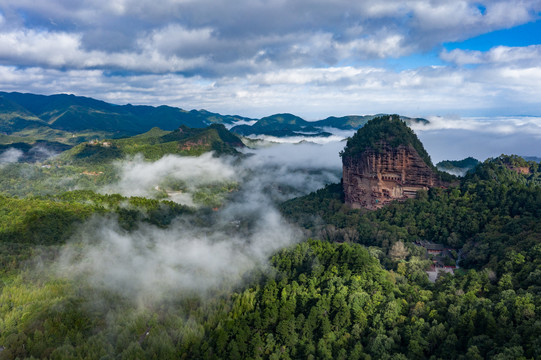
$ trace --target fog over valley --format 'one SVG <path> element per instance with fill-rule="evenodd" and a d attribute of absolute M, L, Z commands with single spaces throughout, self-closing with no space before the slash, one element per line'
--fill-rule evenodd
<path fill-rule="evenodd" d="M 541 37 L 541 0 L 410 0 L 262 0 L 96 0 L 0 0 L 0 360 L 174 360 L 271 359 L 276 360 L 541 359 Z"/>

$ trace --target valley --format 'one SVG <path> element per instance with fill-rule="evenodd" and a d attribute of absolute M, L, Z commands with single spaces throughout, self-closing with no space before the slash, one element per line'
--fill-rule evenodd
<path fill-rule="evenodd" d="M 258 120 L 249 139 L 247 124 L 235 132 L 234 122 L 256 120 L 210 113 L 173 111 L 184 119 L 193 115 L 202 125 L 146 126 L 128 135 L 123 127 L 102 126 L 94 114 L 80 125 L 70 109 L 70 121 L 49 117 L 51 101 L 69 101 L 110 112 L 102 119 L 115 119 L 117 125 L 143 111 L 151 113 L 161 108 L 116 107 L 76 97 L 37 97 L 23 110 L 14 104 L 25 96 L 4 94 L 4 108 L 17 109 L 17 117 L 3 117 L 4 144 L 0 153 L 7 160 L 0 164 L 0 359 L 140 359 L 144 358 L 251 359 L 354 359 L 541 358 L 541 164 L 511 154 L 478 161 L 474 159 L 434 163 L 410 126 L 425 126 L 396 115 L 348 117 L 351 134 L 347 141 L 311 142 L 311 136 L 296 144 L 269 142 L 258 135 L 288 135 L 311 131 L 323 138 L 327 135 L 308 127 L 301 118 L 282 114 Z M 430 279 L 426 271 L 455 266 L 453 273 L 442 272 Z M 32 155 L 36 146 L 44 146 L 51 151 L 42 157 Z M 362 194 L 374 199 L 374 206 L 364 206 Z"/>

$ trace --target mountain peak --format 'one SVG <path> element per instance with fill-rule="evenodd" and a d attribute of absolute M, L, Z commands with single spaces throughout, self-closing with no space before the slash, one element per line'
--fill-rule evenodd
<path fill-rule="evenodd" d="M 371 120 L 363 127 L 358 130 L 352 137 L 348 139 L 347 144 L 341 155 L 344 158 L 355 156 L 355 154 L 359 154 L 368 149 L 372 149 L 376 150 L 381 149 L 382 144 L 395 148 L 401 145 L 414 148 L 429 168 L 435 168 L 429 156 L 424 147 L 416 135 L 399 116 L 395 115 L 386 115 L 377 117 Z"/>
<path fill-rule="evenodd" d="M 355 208 L 377 209 L 395 200 L 403 200 L 416 197 L 418 191 L 441 185 L 439 177 L 419 139 L 398 115 L 377 117 L 369 122 L 355 134 L 352 138 L 348 139 L 347 146 L 341 154 L 343 163 L 343 186 L 346 203 Z"/>

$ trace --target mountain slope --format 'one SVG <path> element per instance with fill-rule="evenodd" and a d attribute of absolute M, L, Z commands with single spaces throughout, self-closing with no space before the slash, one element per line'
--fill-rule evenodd
<path fill-rule="evenodd" d="M 355 208 L 365 208 L 371 210 L 376 210 L 394 201 L 400 201 L 416 197 L 418 191 L 443 185 L 439 180 L 439 175 L 422 144 L 414 133 L 398 115 L 376 117 L 369 122 L 347 141 L 347 145 L 341 154 L 343 165 L 343 186 L 345 198 L 345 203 Z"/>
<path fill-rule="evenodd" d="M 455 174 L 463 175 L 469 171 L 473 170 L 480 162 L 476 159 L 472 157 L 469 157 L 462 160 L 455 160 L 457 161 L 450 160 L 442 161 L 436 164 L 438 170 L 447 172 L 451 174 Z"/>
<path fill-rule="evenodd" d="M 363 126 L 369 121 L 377 117 L 388 116 L 388 114 L 378 114 L 374 115 L 365 115 L 361 116 L 357 115 L 352 115 L 341 117 L 329 117 L 323 120 L 316 121 L 311 123 L 313 126 L 322 127 L 332 127 L 345 130 L 358 129 Z M 415 123 L 429 124 L 428 120 L 421 118 L 411 118 L 403 116 L 400 116 L 400 119 L 404 121 L 408 125 Z"/>
<path fill-rule="evenodd" d="M 249 121 L 253 119 L 238 116 L 222 115 L 202 110 L 185 111 L 179 108 L 164 106 L 155 107 L 151 106 L 117 105 L 86 97 L 62 94 L 46 96 L 42 95 L 0 92 L 0 130 L 8 134 L 31 127 L 35 128 L 41 126 L 44 130 L 53 129 L 71 132 L 89 131 L 97 131 L 108 132 L 110 136 L 115 137 L 136 135 L 147 131 L 154 127 L 171 131 L 183 124 L 192 128 L 203 128 L 213 123 L 232 123 L 238 121 Z"/>
<path fill-rule="evenodd" d="M 221 124 L 214 124 L 206 128 L 190 128 L 183 126 L 171 132 L 164 131 L 156 127 L 146 133 L 127 138 L 85 142 L 76 146 L 60 155 L 56 161 L 73 164 L 103 164 L 132 155 L 140 153 L 147 159 L 156 160 L 167 154 L 192 155 L 199 155 L 205 152 L 212 151 L 219 155 L 228 154 L 238 154 L 237 148 L 245 147 L 242 141 L 235 135 L 231 133 Z"/>
<path fill-rule="evenodd" d="M 381 150 L 383 142 L 393 148 L 396 148 L 401 145 L 406 146 L 410 146 L 415 149 L 418 154 L 430 168 L 435 169 L 429 155 L 416 135 L 398 115 L 376 117 L 370 121 L 352 137 L 348 139 L 347 144 L 341 155 L 344 159 L 363 152 L 367 149 Z"/>
<path fill-rule="evenodd" d="M 203 110 L 185 110 L 171 106 L 117 105 L 86 97 L 65 94 L 45 95 L 11 92 L 0 92 L 0 131 L 6 135 L 31 136 L 33 140 L 44 140 L 64 142 L 74 143 L 86 141 L 90 138 L 116 138 L 141 134 L 155 127 L 171 131 L 183 125 L 193 128 L 203 128 L 211 124 L 234 124 L 238 122 L 254 122 L 256 119 L 233 115 L 223 115 Z M 233 132 L 242 135 L 268 135 L 280 137 L 295 136 L 331 136 L 323 128 L 329 127 L 345 130 L 358 129 L 378 115 L 333 117 L 311 122 L 289 113 L 284 113 L 263 117 L 252 125 L 239 125 L 232 128 Z M 407 123 L 428 123 L 427 119 L 400 117 Z M 72 136 L 76 133 L 86 132 L 81 138 Z"/>
<path fill-rule="evenodd" d="M 236 126 L 231 129 L 232 132 L 243 135 L 268 135 L 281 137 L 286 136 L 296 136 L 308 133 L 324 136 L 330 135 L 313 126 L 313 123 L 307 121 L 295 115 L 287 113 L 277 114 L 262 118 L 253 125 L 242 125 Z"/>
<path fill-rule="evenodd" d="M 384 114 L 372 115 L 353 115 L 341 117 L 331 117 L 321 120 L 309 122 L 297 116 L 285 113 L 287 114 L 277 114 L 263 118 L 252 125 L 241 125 L 233 127 L 230 131 L 243 135 L 268 135 L 281 137 L 288 136 L 298 136 L 307 133 L 317 136 L 329 136 L 330 134 L 324 131 L 323 128 L 334 128 L 344 130 L 350 130 L 359 129 L 371 120 L 377 117 L 389 115 Z M 428 124 L 428 120 L 420 118 L 411 118 L 402 116 L 399 118 L 409 125 L 416 123 Z"/>

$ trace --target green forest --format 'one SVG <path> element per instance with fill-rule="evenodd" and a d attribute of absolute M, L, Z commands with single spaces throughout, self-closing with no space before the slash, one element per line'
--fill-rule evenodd
<path fill-rule="evenodd" d="M 0 228 L 0 359 L 537 359 L 541 358 L 541 164 L 514 156 L 500 156 L 481 163 L 453 186 L 418 192 L 417 198 L 395 203 L 376 211 L 354 210 L 344 204 L 341 184 L 333 184 L 303 197 L 292 199 L 279 205 L 280 214 L 292 225 L 301 229 L 304 235 L 294 244 L 274 253 L 266 263 L 251 269 L 240 280 L 202 293 L 171 290 L 157 302 L 141 303 L 89 281 L 58 275 L 59 259 L 67 244 L 76 250 L 83 246 L 74 235 L 93 219 L 108 219 L 117 223 L 126 237 L 145 226 L 155 229 L 168 229 L 173 222 L 191 221 L 204 225 L 216 222 L 216 196 L 225 205 L 240 184 L 221 184 L 208 187 L 197 207 L 187 207 L 165 199 L 99 194 L 96 189 L 115 178 L 110 166 L 91 153 L 97 163 L 87 162 L 78 151 L 90 145 L 84 143 L 47 168 L 29 164 L 11 164 L 1 168 Z M 115 140 L 111 147 L 97 146 L 104 151 L 119 149 L 129 154 L 141 145 L 150 160 L 161 157 L 161 145 L 200 133 L 182 129 L 176 132 L 153 131 L 137 140 Z M 450 248 L 452 264 L 459 265 L 454 274 L 441 274 L 435 282 L 429 281 L 426 271 L 434 261 L 417 242 L 426 240 Z M 211 132 L 225 143 L 236 141 L 216 125 Z M 82 170 L 103 171 L 103 176 L 81 176 Z M 233 231 L 243 231 L 243 226 L 231 221 L 225 225 Z M 76 184 L 83 189 L 67 191 L 71 186 L 59 182 L 66 177 L 69 184 Z M 106 153 L 107 162 L 117 157 Z M 47 192 L 51 183 L 59 185 Z"/>

